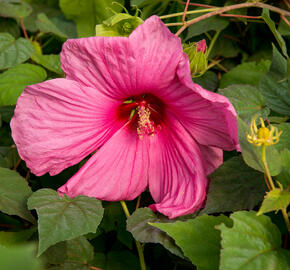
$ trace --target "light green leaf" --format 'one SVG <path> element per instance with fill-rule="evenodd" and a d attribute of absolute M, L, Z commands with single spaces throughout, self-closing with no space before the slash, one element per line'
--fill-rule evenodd
<path fill-rule="evenodd" d="M 264 75 L 268 72 L 271 62 L 267 60 L 263 60 L 265 61 L 261 61 L 257 64 L 254 62 L 248 62 L 238 65 L 222 76 L 220 83 L 220 88 L 224 88 L 230 86 L 234 84 L 246 84 L 254 86 L 258 86 L 259 82 L 263 75 Z"/>
<path fill-rule="evenodd" d="M 56 25 L 52 22 L 49 19 L 46 15 L 45 13 L 39 13 L 37 16 L 37 18 L 36 25 L 41 32 L 46 33 L 52 33 L 58 36 L 65 38 L 67 38 L 67 35 L 60 31 Z"/>
<path fill-rule="evenodd" d="M 49 247 L 61 241 L 69 240 L 81 235 L 91 232 L 96 232 L 97 228 L 101 221 L 104 211 L 102 207 L 101 202 L 93 198 L 82 196 L 78 196 L 71 199 L 68 196 L 60 197 L 58 193 L 51 189 L 40 189 L 31 196 L 28 201 L 28 205 L 29 209 L 36 209 L 38 215 L 39 243 L 38 256 Z"/>
<path fill-rule="evenodd" d="M 63 70 L 61 68 L 60 55 L 51 54 L 47 55 L 40 54 L 38 53 L 34 53 L 31 57 L 32 60 L 41 65 L 47 69 L 53 72 L 63 76 L 64 74 Z"/>
<path fill-rule="evenodd" d="M 0 3 L 0 16 L 3 17 L 11 17 L 16 19 L 23 18 L 27 17 L 32 11 L 32 10 L 31 6 L 27 3 L 22 1 L 16 1 L 2 0 Z"/>
<path fill-rule="evenodd" d="M 282 169 L 280 174 L 276 176 L 276 178 L 275 179 L 281 183 L 284 189 L 288 188 L 290 184 L 290 150 L 288 149 L 284 149 L 284 150 L 280 152 Z"/>
<path fill-rule="evenodd" d="M 197 267 L 197 269 L 208 270 L 219 269 L 220 243 L 221 239 L 219 231 L 215 229 L 215 226 L 222 223 L 226 223 L 229 227 L 231 224 L 231 220 L 224 216 L 218 216 L 218 217 L 203 215 L 194 219 L 188 220 L 184 222 L 179 221 L 172 223 L 151 223 L 149 224 L 160 229 L 165 232 L 174 239 L 176 243 L 183 251 L 185 256 L 189 258 Z"/>
<path fill-rule="evenodd" d="M 42 68 L 38 66 L 30 64 L 20 64 L 0 74 L 0 106 L 7 105 L 15 105 L 18 98 L 25 88 L 26 86 L 42 82 L 46 79 L 46 71 Z"/>
<path fill-rule="evenodd" d="M 256 212 L 251 211 L 251 212 L 242 211 L 234 213 L 230 216 L 234 223 L 233 228 L 229 228 L 222 224 L 215 227 L 221 231 L 222 237 L 222 244 L 220 269 L 225 270 L 238 270 L 236 269 L 251 270 L 259 269 L 268 270 L 282 270 L 289 269 L 290 263 L 290 252 L 281 248 L 281 235 L 279 230 L 271 221 L 269 217 L 265 216 L 256 216 Z"/>
<path fill-rule="evenodd" d="M 28 229 L 20 231 L 14 232 L 0 231 L 0 245 L 7 246 L 11 246 L 17 244 L 21 244 L 30 239 L 33 234 L 35 233 L 36 229 L 36 227 L 32 227 L 31 229 Z"/>
<path fill-rule="evenodd" d="M 27 245 L 23 246 L 19 246 L 7 247 L 0 246 L 0 269 L 7 270 L 19 270 L 17 269 L 26 270 L 42 270 L 41 261 L 35 258 L 34 251 L 35 253 L 35 247 L 32 245 Z"/>
<path fill-rule="evenodd" d="M 286 57 L 288 57 L 287 53 L 287 49 L 286 44 L 280 33 L 276 30 L 275 23 L 271 20 L 269 12 L 269 10 L 265 8 L 263 8 L 262 17 L 274 35 L 283 53 Z"/>
<path fill-rule="evenodd" d="M 282 190 L 278 188 L 275 188 L 267 193 L 265 197 L 261 207 L 258 212 L 257 215 L 260 215 L 268 212 L 275 211 L 287 208 L 290 202 L 290 192 L 286 190 Z"/>
<path fill-rule="evenodd" d="M 259 84 L 260 89 L 265 99 L 268 106 L 271 109 L 281 114 L 290 116 L 290 82 L 288 77 L 287 79 L 287 60 L 281 55 L 277 49 L 273 45 L 273 54 L 272 63 L 269 72 L 262 77 Z"/>
<path fill-rule="evenodd" d="M 264 167 L 260 157 L 262 156 L 261 149 L 263 147 L 255 146 L 247 141 L 247 134 L 250 134 L 250 129 L 248 125 L 242 120 L 238 116 L 239 138 L 239 142 L 241 147 L 242 153 L 243 158 L 247 165 L 259 171 L 264 172 Z M 275 147 L 275 145 L 271 145 L 266 147 L 266 157 L 270 173 L 273 177 L 279 174 L 281 170 L 281 159 L 279 153 Z"/>
<path fill-rule="evenodd" d="M 214 173 L 209 176 L 210 180 L 206 203 L 200 214 L 207 213 L 207 214 L 223 212 L 230 212 L 247 209 L 249 210 L 254 208 L 263 198 L 266 189 L 263 174 L 252 169 L 245 164 L 240 156 L 234 157 L 224 162 Z"/>
<path fill-rule="evenodd" d="M 19 38 L 15 41 L 14 37 L 7 33 L 0 33 L 0 70 L 2 69 L 6 69 L 12 67 L 25 61 L 32 55 L 33 51 L 33 47 L 29 41 L 23 38 Z"/>
<path fill-rule="evenodd" d="M 17 215 L 31 222 L 35 222 L 33 217 L 28 210 L 26 205 L 28 197 L 33 193 L 24 178 L 20 176 L 17 172 L 4 168 L 0 168 L 0 211 L 1 211 L 9 215 Z"/>
<path fill-rule="evenodd" d="M 59 3 L 60 7 L 67 18 L 72 20 L 76 23 L 77 27 L 78 36 L 81 37 L 95 36 L 95 26 L 100 23 L 104 20 L 113 15 L 109 8 L 112 8 L 112 0 L 81 0 L 83 1 L 75 0 L 60 0 Z M 114 6 L 114 10 L 119 11 L 121 7 L 117 6 Z M 123 3 L 123 0 L 118 0 L 117 2 Z"/>
<path fill-rule="evenodd" d="M 172 222 L 165 218 L 158 218 L 153 212 L 150 208 L 138 208 L 127 220 L 127 230 L 132 233 L 133 237 L 138 241 L 142 243 L 160 243 L 171 252 L 176 255 L 183 257 L 181 250 L 176 246 L 172 238 L 165 233 L 158 229 L 153 227 L 148 224 L 149 222 L 153 223 L 158 222 Z"/>
<path fill-rule="evenodd" d="M 233 105 L 239 117 L 245 121 L 245 122 L 250 123 L 252 119 L 255 115 L 261 116 L 263 119 L 269 115 L 270 111 L 266 104 L 265 100 L 258 89 L 252 86 L 248 85 L 233 85 L 226 88 L 219 90 L 219 93 L 228 98 Z"/>

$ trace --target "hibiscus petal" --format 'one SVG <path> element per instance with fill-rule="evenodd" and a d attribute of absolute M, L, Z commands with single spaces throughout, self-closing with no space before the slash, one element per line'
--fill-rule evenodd
<path fill-rule="evenodd" d="M 14 140 L 17 145 L 18 151 L 22 159 L 26 161 L 27 165 L 35 175 L 41 175 L 49 171 L 51 175 L 55 175 L 64 169 L 77 163 L 99 147 L 110 138 L 115 131 L 119 129 L 122 124 L 120 121 L 116 122 L 114 113 L 119 103 L 110 99 L 91 88 L 85 87 L 76 82 L 65 79 L 55 79 L 27 87 L 19 98 L 11 124 L 12 134 Z"/>
<path fill-rule="evenodd" d="M 157 210 L 171 218 L 192 213 L 202 207 L 206 194 L 207 181 L 203 164 L 202 156 L 199 148 L 195 141 L 175 118 L 170 117 L 166 126 L 156 135 L 152 139 L 150 148 L 149 189 L 156 204 L 150 206 L 153 210 Z"/>
<path fill-rule="evenodd" d="M 207 146 L 199 144 L 199 146 L 203 159 L 203 164 L 206 171 L 206 175 L 208 175 L 215 171 L 223 162 L 223 152 L 221 149 L 214 147 Z"/>
<path fill-rule="evenodd" d="M 110 96 L 121 100 L 128 97 L 156 90 L 168 86 L 176 75 L 176 69 L 180 59 L 183 55 L 182 46 L 179 38 L 173 35 L 157 16 L 152 16 L 134 30 L 129 38 L 123 37 L 93 37 L 78 39 L 72 39 L 65 42 L 62 49 L 61 56 L 62 68 L 66 74 L 66 78 L 74 80 L 95 88 Z"/>
<path fill-rule="evenodd" d="M 171 85 L 158 92 L 158 97 L 165 101 L 168 107 L 168 109 L 172 111 L 180 121 L 186 130 L 195 138 L 198 143 L 219 148 L 230 151 L 230 150 L 239 149 L 238 140 L 238 134 L 236 113 L 233 107 L 227 98 L 215 93 L 206 90 L 198 85 L 193 83 L 190 75 L 189 66 L 187 58 L 184 58 L 184 60 L 180 62 L 178 72 L 179 77 L 172 81 Z"/>
<path fill-rule="evenodd" d="M 64 185 L 57 190 L 61 193 L 64 193 L 71 197 L 79 195 L 84 195 L 97 198 L 103 200 L 113 201 L 124 200 L 132 200 L 145 190 L 148 183 L 148 166 L 149 162 L 148 155 L 148 137 L 141 140 L 137 136 L 136 132 L 124 125 L 102 148 L 96 152 L 74 176 Z"/>

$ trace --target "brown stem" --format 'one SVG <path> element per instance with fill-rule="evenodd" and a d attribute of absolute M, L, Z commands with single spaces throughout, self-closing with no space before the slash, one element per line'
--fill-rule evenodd
<path fill-rule="evenodd" d="M 206 14 L 193 19 L 189 21 L 183 26 L 179 29 L 175 35 L 178 36 L 189 26 L 200 21 L 211 17 L 217 15 L 221 14 L 228 11 L 238 9 L 252 7 L 266 8 L 282 15 L 290 16 L 290 12 L 270 5 L 258 2 L 248 3 L 249 2 L 245 3 L 239 4 L 223 7 L 217 10 L 210 12 Z"/>
<path fill-rule="evenodd" d="M 283 0 L 283 1 L 287 7 L 289 9 L 290 9 L 290 5 L 289 0 Z"/>
<path fill-rule="evenodd" d="M 22 17 L 20 17 L 20 24 L 25 37 L 25 39 L 29 39 L 28 35 L 26 31 L 25 24 L 24 26 L 24 21 Z"/>
<path fill-rule="evenodd" d="M 266 184 L 269 191 L 271 190 L 270 184 L 269 184 L 267 176 L 264 174 L 264 179 Z"/>
<path fill-rule="evenodd" d="M 30 175 L 30 171 L 28 169 L 27 172 L 25 179 L 28 183 L 29 181 Z"/>
<path fill-rule="evenodd" d="M 195 6 L 199 7 L 212 8 L 217 7 L 215 6 L 209 5 L 197 3 L 189 3 L 190 6 Z M 181 1 L 181 4 L 186 4 L 186 2 Z"/>
<path fill-rule="evenodd" d="M 289 26 L 290 26 L 290 23 L 284 15 L 281 15 L 282 20 Z"/>
<path fill-rule="evenodd" d="M 90 269 L 97 270 L 103 270 L 101 269 L 93 266 L 89 266 Z"/>
<path fill-rule="evenodd" d="M 184 11 L 182 19 L 182 22 L 185 23 L 186 11 L 187 13 L 188 7 L 190 0 L 187 0 Z"/>
<path fill-rule="evenodd" d="M 15 171 L 16 171 L 22 160 L 20 159 L 22 158 L 19 158 L 16 163 L 13 169 Z"/>
<path fill-rule="evenodd" d="M 259 16 L 249 16 L 245 15 L 233 14 L 219 14 L 219 16 L 226 17 L 234 17 L 241 18 L 256 19 L 260 19 L 263 17 Z"/>

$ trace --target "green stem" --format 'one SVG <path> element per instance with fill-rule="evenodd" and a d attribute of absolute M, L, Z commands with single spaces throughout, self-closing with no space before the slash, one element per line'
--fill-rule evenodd
<path fill-rule="evenodd" d="M 188 11 L 187 10 L 186 15 L 193 14 L 204 13 L 217 10 L 221 8 L 209 8 L 207 9 L 196 10 Z M 172 18 L 173 17 L 183 16 L 184 12 L 178 12 L 180 13 L 176 13 L 160 16 L 160 19 Z"/>
<path fill-rule="evenodd" d="M 220 30 L 216 32 L 210 43 L 209 47 L 207 51 L 207 55 L 209 56 L 212 49 L 221 31 Z"/>
<path fill-rule="evenodd" d="M 289 235 L 290 235 L 290 224 L 289 219 L 287 214 L 286 209 L 281 209 L 285 222 L 286 223 Z"/>
<path fill-rule="evenodd" d="M 146 270 L 146 266 L 144 257 L 142 245 L 136 240 L 135 241 L 139 257 L 140 264 L 141 270 Z M 126 201 L 120 201 L 122 207 L 126 217 L 128 218 L 130 217 L 130 213 L 125 202 Z"/>

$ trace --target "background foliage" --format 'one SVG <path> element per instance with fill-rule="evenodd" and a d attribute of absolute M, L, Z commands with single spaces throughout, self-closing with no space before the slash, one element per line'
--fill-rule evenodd
<path fill-rule="evenodd" d="M 278 14 L 265 9 L 253 8 L 234 10 L 228 13 L 242 16 L 214 16 L 191 25 L 179 36 L 184 43 L 196 42 L 205 38 L 209 46 L 208 71 L 193 80 L 210 91 L 215 91 L 229 98 L 238 113 L 241 152 L 224 152 L 224 164 L 212 174 L 206 203 L 203 209 L 192 215 L 170 220 L 146 207 L 152 200 L 148 192 L 143 193 L 138 210 L 136 206 L 137 200 L 127 203 L 132 214 L 127 221 L 119 202 L 101 202 L 93 198 L 81 196 L 75 198 L 59 197 L 55 190 L 66 182 L 78 169 L 83 162 L 55 176 L 44 175 L 40 177 L 33 176 L 19 156 L 12 138 L 9 124 L 17 99 L 26 86 L 54 78 L 65 77 L 60 65 L 59 55 L 63 43 L 69 38 L 95 36 L 95 28 L 100 35 L 127 35 L 144 20 L 154 14 L 160 16 L 183 11 L 185 6 L 181 1 L 167 0 L 118 0 L 118 4 L 103 0 L 0 0 L 0 269 L 59 270 L 95 269 L 112 270 L 134 270 L 140 268 L 134 238 L 142 243 L 148 269 L 194 269 L 203 270 L 220 269 L 224 270 L 245 269 L 290 269 L 289 236 L 280 209 L 286 209 L 289 204 L 290 164 L 290 123 L 290 86 L 289 73 L 290 62 L 286 51 L 289 46 L 290 28 Z M 256 115 L 260 116 L 273 124 L 283 132 L 278 144 L 267 148 L 267 158 L 271 175 L 280 183 L 282 189 L 266 193 L 267 189 L 264 180 L 264 168 L 261 162 L 261 149 L 248 143 L 245 133 L 249 131 L 250 120 Z M 231 0 L 205 0 L 198 3 L 222 7 L 243 2 Z M 286 10 L 290 10 L 287 1 L 263 1 Z M 166 24 L 181 23 L 182 16 L 163 19 Z M 173 25 L 169 29 L 174 33 L 181 27 Z M 202 9 L 190 4 L 188 11 Z M 189 20 L 201 15 L 191 14 L 185 18 Z M 141 10 L 136 13 L 142 18 L 134 17 L 137 7 Z M 129 11 L 127 15 L 123 9 L 122 5 Z M 113 14 L 123 12 L 121 16 Z"/>

